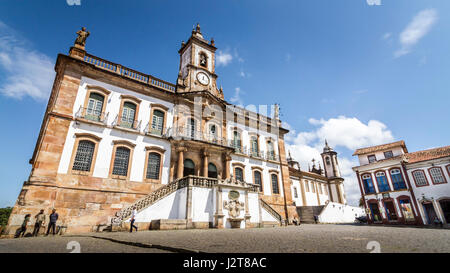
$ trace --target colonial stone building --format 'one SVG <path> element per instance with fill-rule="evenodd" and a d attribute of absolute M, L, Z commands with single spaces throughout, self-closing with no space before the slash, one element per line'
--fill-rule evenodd
<path fill-rule="evenodd" d="M 292 223 L 293 218 L 299 220 L 296 206 L 298 195 L 291 192 L 299 189 L 295 178 L 303 178 L 318 184 L 311 185 L 317 192 L 317 203 L 304 200 L 302 204 L 321 205 L 327 200 L 345 203 L 345 196 L 337 164 L 336 154 L 327 146 L 324 155 L 326 177 L 314 172 L 303 172 L 288 166 L 283 136 L 289 131 L 282 128 L 277 105 L 271 117 L 243 109 L 225 101 L 222 87 L 218 87 L 215 69 L 215 40 L 206 40 L 197 24 L 187 42 L 183 42 L 178 52 L 180 56 L 179 72 L 175 84 L 151 76 L 87 53 L 84 45 L 90 33 L 82 29 L 68 55 L 59 54 L 55 66 L 56 76 L 31 162 L 32 168 L 29 178 L 24 184 L 9 220 L 7 233 L 12 235 L 27 213 L 34 215 L 42 208 L 48 213 L 55 207 L 60 217 L 57 225 L 67 227 L 67 233 L 126 228 L 133 208 L 139 210 L 135 221 L 143 228 L 161 229 L 172 228 L 222 228 L 237 227 L 244 228 Z"/>
<path fill-rule="evenodd" d="M 360 165 L 353 168 L 358 179 L 363 201 L 370 224 L 397 224 L 428 225 L 436 223 L 449 224 L 450 220 L 450 175 L 450 146 L 442 147 L 409 153 L 404 141 L 398 141 L 391 143 L 358 149 L 353 153 L 358 157 Z"/>

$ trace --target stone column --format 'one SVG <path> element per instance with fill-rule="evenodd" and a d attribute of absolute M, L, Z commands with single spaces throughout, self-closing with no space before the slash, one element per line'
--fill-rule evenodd
<path fill-rule="evenodd" d="M 222 208 L 222 189 L 221 187 L 217 187 L 216 194 L 216 206 L 215 223 L 215 227 L 219 229 L 220 229 L 224 228 L 223 219 L 224 216 Z"/>
<path fill-rule="evenodd" d="M 203 175 L 204 177 L 208 177 L 208 153 L 207 151 L 203 151 Z"/>
<path fill-rule="evenodd" d="M 302 202 L 302 206 L 307 206 L 307 201 L 304 187 L 304 183 L 307 183 L 301 178 L 300 177 L 299 182 L 301 188 Z"/>
<path fill-rule="evenodd" d="M 183 177 L 184 165 L 184 153 L 185 149 L 184 147 L 180 147 L 177 149 L 178 155 L 177 172 L 177 178 L 179 179 Z"/>
<path fill-rule="evenodd" d="M 249 210 L 248 193 L 248 189 L 246 189 L 245 192 L 245 205 L 244 203 L 245 211 L 245 217 L 244 215 L 245 223 L 245 228 L 251 228 L 251 224 L 250 221 L 251 215 L 249 214 Z"/>
<path fill-rule="evenodd" d="M 316 190 L 317 199 L 318 203 L 318 206 L 320 206 L 320 202 L 319 187 L 318 189 L 319 185 L 321 187 L 320 183 L 318 182 L 314 182 Z"/>
<path fill-rule="evenodd" d="M 231 167 L 231 160 L 232 160 L 231 156 L 227 154 L 226 156 L 225 154 L 225 164 L 224 168 L 225 176 L 224 174 L 225 179 L 230 179 Z"/>
<path fill-rule="evenodd" d="M 193 228 L 192 217 L 192 185 L 191 187 L 192 180 L 191 182 L 192 177 L 190 177 L 188 182 L 187 193 L 186 202 L 187 200 L 186 209 L 186 220 L 187 218 L 186 226 L 189 230 L 189 228 Z"/>

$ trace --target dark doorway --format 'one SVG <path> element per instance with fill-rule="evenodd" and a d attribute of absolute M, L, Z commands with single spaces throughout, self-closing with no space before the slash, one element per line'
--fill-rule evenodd
<path fill-rule="evenodd" d="M 432 203 L 424 203 L 423 206 L 425 213 L 427 221 L 427 224 L 433 224 L 434 219 L 437 217 L 437 216 Z"/>
<path fill-rule="evenodd" d="M 211 178 L 217 178 L 218 176 L 217 169 L 215 165 L 211 163 L 209 163 L 208 168 L 208 177 Z"/>
<path fill-rule="evenodd" d="M 440 203 L 441 208 L 443 212 L 444 218 L 447 224 L 450 224 L 450 200 L 442 200 L 438 203 Z"/>
<path fill-rule="evenodd" d="M 384 204 L 386 212 L 387 217 L 389 221 L 397 221 L 398 219 L 396 212 L 395 207 L 392 201 L 385 201 Z"/>
<path fill-rule="evenodd" d="M 369 203 L 370 211 L 371 209 L 372 216 L 374 220 L 374 222 L 381 222 L 382 220 L 381 214 L 379 210 L 378 204 L 374 203 Z"/>
<path fill-rule="evenodd" d="M 189 159 L 185 159 L 187 160 L 184 160 L 184 165 L 183 176 L 185 177 L 189 175 L 195 175 L 195 165 L 193 161 Z"/>

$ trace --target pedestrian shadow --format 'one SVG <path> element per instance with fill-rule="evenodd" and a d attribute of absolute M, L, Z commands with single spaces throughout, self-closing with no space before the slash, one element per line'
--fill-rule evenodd
<path fill-rule="evenodd" d="M 160 245 L 152 244 L 147 244 L 136 242 L 123 241 L 111 238 L 96 236 L 84 236 L 80 235 L 76 236 L 72 236 L 64 236 L 67 237 L 74 237 L 91 238 L 110 241 L 111 242 L 117 243 L 125 245 L 137 247 L 149 249 L 155 249 L 164 250 L 177 253 L 206 253 L 204 252 L 181 248 L 172 247 Z"/>

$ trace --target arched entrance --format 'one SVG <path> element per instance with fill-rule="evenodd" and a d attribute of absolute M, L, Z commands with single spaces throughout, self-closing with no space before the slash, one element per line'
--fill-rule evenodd
<path fill-rule="evenodd" d="M 183 177 L 185 177 L 189 175 L 195 175 L 195 166 L 194 162 L 190 159 L 185 159 L 184 162 Z"/>
<path fill-rule="evenodd" d="M 208 166 L 208 177 L 211 178 L 217 178 L 218 176 L 217 168 L 216 167 L 213 163 L 209 163 Z"/>
<path fill-rule="evenodd" d="M 439 203 L 441 207 L 444 219 L 448 225 L 449 223 L 450 225 L 450 199 L 442 199 L 444 200 L 440 200 Z"/>

